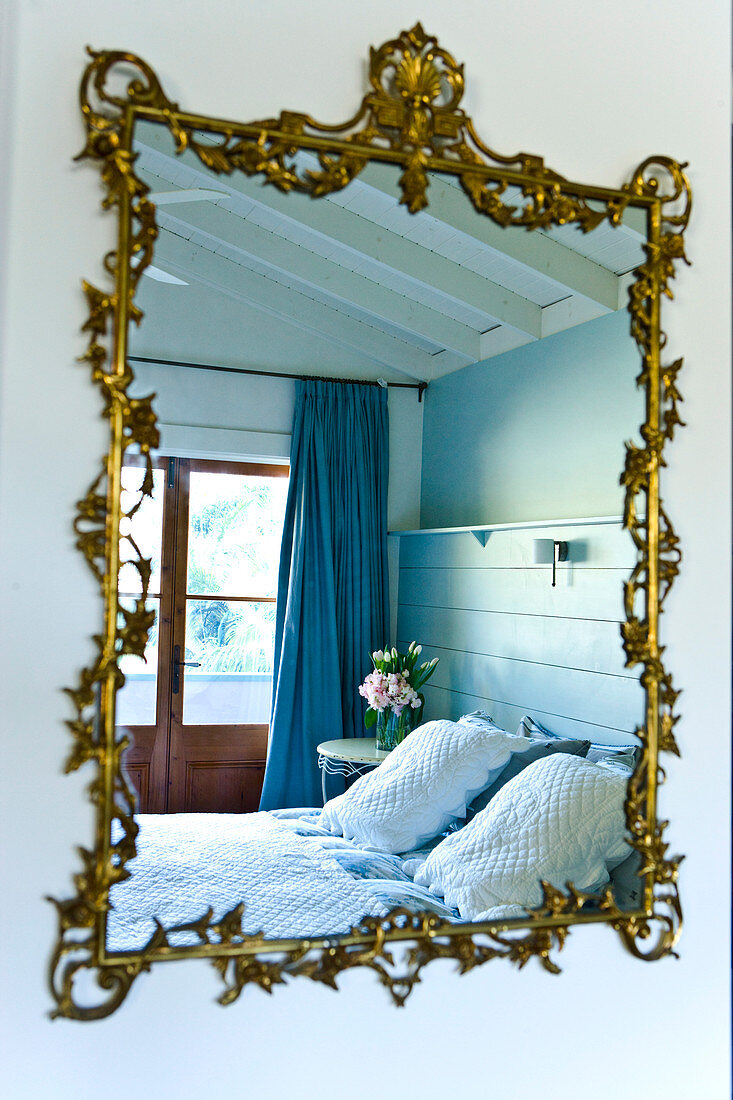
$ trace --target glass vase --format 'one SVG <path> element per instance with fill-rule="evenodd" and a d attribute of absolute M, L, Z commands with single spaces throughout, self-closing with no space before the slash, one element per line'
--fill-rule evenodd
<path fill-rule="evenodd" d="M 402 742 L 412 729 L 416 712 L 412 707 L 404 707 L 398 716 L 392 709 L 386 708 L 377 714 L 376 731 L 376 749 L 389 752 Z"/>

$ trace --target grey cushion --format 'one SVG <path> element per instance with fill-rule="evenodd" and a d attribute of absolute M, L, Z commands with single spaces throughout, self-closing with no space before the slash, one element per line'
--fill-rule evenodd
<path fill-rule="evenodd" d="M 482 728 L 486 728 L 490 730 L 496 729 L 500 729 L 487 712 L 478 710 L 461 716 L 457 721 L 463 724 L 467 724 Z"/>
<path fill-rule="evenodd" d="M 471 820 L 475 815 L 485 808 L 497 792 L 507 783 L 533 762 L 559 752 L 585 757 L 590 747 L 591 742 L 574 739 L 551 739 L 534 745 L 524 753 L 514 753 L 506 766 L 493 783 L 474 798 L 467 808 L 467 821 Z"/>
<path fill-rule="evenodd" d="M 629 856 L 611 872 L 611 881 L 615 903 L 622 909 L 629 909 L 638 908 L 642 905 L 643 895 L 643 881 L 639 876 L 642 860 L 640 853 L 634 849 Z"/>
<path fill-rule="evenodd" d="M 614 745 L 591 742 L 586 758 L 592 762 L 603 762 L 607 760 L 614 760 L 620 765 L 626 766 L 631 773 L 635 770 L 640 750 L 639 745 Z M 529 715 L 524 715 L 516 730 L 517 736 L 555 740 L 562 736 L 545 728 L 535 719 Z"/>
<path fill-rule="evenodd" d="M 592 743 L 587 755 L 589 761 L 615 767 L 619 770 L 625 770 L 630 774 L 634 772 L 641 750 L 641 746 L 624 746 L 620 747 L 610 746 L 603 746 Z"/>
<path fill-rule="evenodd" d="M 609 750 L 604 752 L 600 751 L 598 746 L 592 744 L 586 758 L 591 762 L 598 763 L 605 767 L 625 773 L 630 776 L 635 770 L 641 749 L 640 747 L 628 747 L 616 752 Z"/>

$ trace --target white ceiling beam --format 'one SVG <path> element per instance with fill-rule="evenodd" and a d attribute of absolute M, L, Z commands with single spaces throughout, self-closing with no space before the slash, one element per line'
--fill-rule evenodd
<path fill-rule="evenodd" d="M 336 204 L 295 193 L 284 194 L 256 179 L 251 179 L 242 173 L 221 177 L 226 186 L 264 207 L 308 228 L 446 296 L 469 305 L 474 309 L 537 339 L 541 337 L 541 308 L 510 290 L 357 215 Z M 145 133 L 145 143 L 158 153 L 154 171 L 161 174 L 161 161 L 168 161 L 166 176 L 176 183 L 182 162 L 191 171 L 191 181 L 203 186 L 210 178 L 202 169 L 195 155 L 188 151 L 178 157 L 168 154 L 167 135 Z M 139 142 L 140 167 L 145 169 L 145 146 Z"/>
<path fill-rule="evenodd" d="M 479 333 L 465 325 L 312 252 L 237 215 L 218 205 L 195 203 L 190 208 L 183 204 L 176 207 L 176 217 L 161 216 L 161 224 L 184 236 L 187 225 L 205 234 L 212 242 L 212 250 L 221 245 L 236 249 L 244 258 L 250 257 L 282 273 L 293 274 L 299 281 L 372 315 L 375 327 L 384 319 L 404 329 L 406 335 L 413 333 L 436 344 L 436 352 L 448 349 L 457 352 L 469 361 L 476 361 L 479 356 Z"/>
<path fill-rule="evenodd" d="M 373 260 L 448 297 L 467 304 L 481 313 L 537 338 L 541 335 L 541 308 L 515 293 L 453 262 L 332 203 L 309 202 L 305 211 L 306 225 Z M 272 188 L 257 187 L 243 178 L 247 196 L 286 216 L 288 196 L 281 195 Z"/>
<path fill-rule="evenodd" d="M 506 353 L 526 344 L 532 342 L 530 338 L 507 328 L 502 325 L 481 335 L 481 361 Z"/>
<path fill-rule="evenodd" d="M 625 210 L 622 219 L 622 224 L 624 231 L 637 237 L 640 243 L 644 243 L 648 240 L 647 223 L 648 211 L 646 207 L 628 206 Z"/>
<path fill-rule="evenodd" d="M 149 192 L 148 199 L 157 206 L 161 206 L 189 202 L 215 202 L 217 197 L 225 197 L 228 193 L 224 191 L 210 188 L 193 188 L 168 191 Z"/>
<path fill-rule="evenodd" d="M 552 304 L 544 308 L 542 312 L 543 330 L 543 337 L 550 336 L 565 330 L 595 319 L 603 315 L 607 315 L 608 311 L 591 299 L 577 295 L 573 295 L 561 301 Z"/>
<path fill-rule="evenodd" d="M 371 359 L 377 366 L 412 380 L 430 380 L 433 376 L 433 356 L 404 342 L 310 299 L 297 291 L 236 264 L 202 247 L 162 231 L 155 246 L 155 263 L 177 275 L 183 276 L 274 317 L 278 323 L 290 325 Z M 453 356 L 453 368 L 465 365 L 465 359 L 457 364 Z"/>
<path fill-rule="evenodd" d="M 628 307 L 629 299 L 629 289 L 635 281 L 633 271 L 629 273 L 619 276 L 619 300 L 618 309 Z"/>
<path fill-rule="evenodd" d="M 616 310 L 618 297 L 617 277 L 614 273 L 568 247 L 539 232 L 531 232 L 521 227 L 500 227 L 489 216 L 479 216 L 465 192 L 432 175 L 427 194 L 429 205 L 425 211 L 438 220 L 469 236 L 542 276 L 557 281 L 574 293 L 578 293 L 599 303 L 608 311 Z M 374 163 L 367 166 L 358 178 L 364 184 L 389 195 L 394 195 L 395 177 L 386 165 Z"/>
<path fill-rule="evenodd" d="M 150 197 L 161 204 L 199 202 L 197 211 L 180 211 L 199 230 L 233 245 L 260 262 L 291 273 L 328 296 L 335 292 L 339 299 L 445 346 L 448 352 L 432 355 L 432 374 L 436 377 L 476 360 L 491 357 L 626 306 L 629 276 L 619 276 L 546 234 L 498 227 L 488 218 L 479 216 L 459 189 L 436 177 L 431 180 L 428 215 L 575 292 L 545 308 L 533 306 L 534 322 L 523 329 L 501 323 L 487 315 L 487 330 L 481 334 L 434 309 L 390 291 L 366 277 L 341 267 L 276 233 L 270 233 L 217 203 L 234 192 L 355 252 L 365 230 L 421 257 L 435 255 L 425 248 L 333 202 L 314 201 L 303 195 L 285 195 L 241 175 L 217 177 L 228 190 L 201 186 L 212 178 L 192 155 L 182 158 L 171 156 L 163 135 L 156 130 L 152 156 L 142 147 L 141 168 L 148 158 L 155 174 L 186 190 L 162 191 Z M 394 196 L 394 176 L 386 165 L 371 164 L 359 177 L 359 183 Z M 643 221 L 643 211 L 627 210 L 621 233 L 638 237 Z M 470 272 L 483 289 L 488 286 L 508 295 L 512 294 Z M 463 298 L 455 285 L 441 292 L 459 300 Z M 384 252 L 362 252 L 378 263 L 384 260 Z M 343 231 L 347 225 L 358 228 L 357 235 Z M 401 273 L 415 279 L 414 267 Z M 466 272 L 457 265 L 446 261 L 455 271 Z M 232 225 L 241 235 L 233 241 Z M 309 271 L 306 258 L 316 263 Z M 340 232 L 334 233 L 334 222 L 340 224 Z M 486 316 L 486 301 L 482 298 L 482 311 Z M 444 318 L 443 328 L 435 318 Z"/>

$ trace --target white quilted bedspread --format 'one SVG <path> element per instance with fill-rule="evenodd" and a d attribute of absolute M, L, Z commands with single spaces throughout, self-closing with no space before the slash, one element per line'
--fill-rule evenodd
<path fill-rule="evenodd" d="M 563 889 L 569 880 L 580 890 L 596 891 L 609 879 L 608 871 L 630 854 L 625 839 L 624 802 L 628 777 L 569 754 L 557 753 L 531 764 L 497 793 L 488 806 L 460 831 L 448 837 L 433 850 L 415 874 L 415 882 L 444 897 L 446 905 L 457 907 L 465 920 L 489 920 L 521 915 L 523 907 L 538 907 L 542 900 L 541 879 Z"/>
<path fill-rule="evenodd" d="M 126 950 L 143 946 L 155 930 L 154 916 L 166 927 L 198 919 L 212 906 L 216 920 L 244 900 L 243 930 L 248 934 L 263 932 L 268 938 L 294 938 L 331 935 L 346 932 L 367 913 L 380 916 L 388 911 L 367 884 L 354 879 L 312 838 L 297 835 L 287 823 L 265 812 L 237 815 L 201 814 L 139 815 L 138 856 L 127 865 L 133 877 L 110 891 L 113 909 L 109 916 L 108 943 L 111 950 Z M 179 946 L 197 941 L 190 933 L 179 933 L 172 942 Z"/>

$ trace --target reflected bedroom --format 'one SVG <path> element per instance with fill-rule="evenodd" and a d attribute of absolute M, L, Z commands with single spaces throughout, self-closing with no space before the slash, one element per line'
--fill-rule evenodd
<path fill-rule="evenodd" d="M 412 214 L 400 201 L 397 167 L 370 163 L 348 186 L 315 200 L 237 173 L 208 172 L 194 152 L 179 153 L 165 128 L 141 121 L 135 128 L 136 171 L 156 208 L 157 240 L 135 297 L 144 319 L 129 332 L 134 396 L 153 394 L 160 436 L 153 454 L 152 496 L 139 496 L 147 476 L 145 456 L 128 449 L 122 474 L 120 605 L 133 610 L 143 588 L 136 557 L 152 561 L 145 602 L 151 628 L 144 657 L 122 657 L 125 684 L 117 699 L 117 733 L 129 739 L 123 765 L 137 796 L 137 852 L 110 896 L 106 944 L 110 952 L 141 951 L 164 925 L 174 947 L 200 942 L 190 925 L 212 908 L 214 923 L 243 903 L 242 931 L 274 940 L 329 939 L 397 909 L 457 923 L 520 919 L 543 903 L 545 886 L 600 894 L 610 885 L 622 910 L 640 905 L 639 857 L 627 844 L 624 804 L 646 710 L 638 672 L 627 668 L 621 642 L 625 583 L 636 563 L 636 547 L 622 526 L 624 445 L 645 416 L 637 347 L 629 332 L 628 291 L 646 239 L 645 214 L 630 206 L 618 226 L 503 227 L 475 212 L 456 175 L 430 173 L 427 208 Z M 318 157 L 304 149 L 293 155 L 300 173 L 319 168 Z M 521 206 L 521 189 L 508 187 L 501 200 Z"/>
<path fill-rule="evenodd" d="M 670 855 L 657 805 L 661 753 L 676 753 L 677 690 L 664 662 L 659 618 L 682 556 L 659 492 L 665 447 L 681 424 L 677 378 L 683 360 L 667 361 L 661 310 L 683 250 L 692 197 L 682 164 L 652 156 L 615 188 L 564 179 L 533 153 L 504 156 L 483 143 L 462 106 L 464 68 L 418 24 L 369 52 L 369 87 L 355 115 L 335 126 L 287 109 L 276 118 L 240 122 L 189 113 L 168 99 L 151 66 L 131 53 L 91 51 L 79 93 L 87 140 L 80 158 L 97 161 L 117 244 L 103 259 L 111 291 L 85 281 L 87 360 L 109 424 L 109 451 L 75 512 L 76 543 L 100 586 L 102 610 L 94 661 L 68 693 L 75 708 L 68 771 L 92 764 L 95 840 L 75 878 L 76 896 L 56 902 L 60 927 L 49 973 L 58 1015 L 97 1020 L 117 1010 L 137 976 L 159 962 L 207 957 L 225 983 L 220 1002 L 229 1005 L 252 982 L 267 991 L 299 975 L 335 988 L 343 970 L 368 967 L 402 1006 L 428 963 L 452 958 L 460 974 L 498 958 L 559 973 L 555 957 L 575 924 L 608 925 L 635 957 L 652 961 L 673 953 L 683 922 L 676 882 L 680 856 Z M 74 985 L 92 970 L 103 997 L 77 1001 Z"/>

